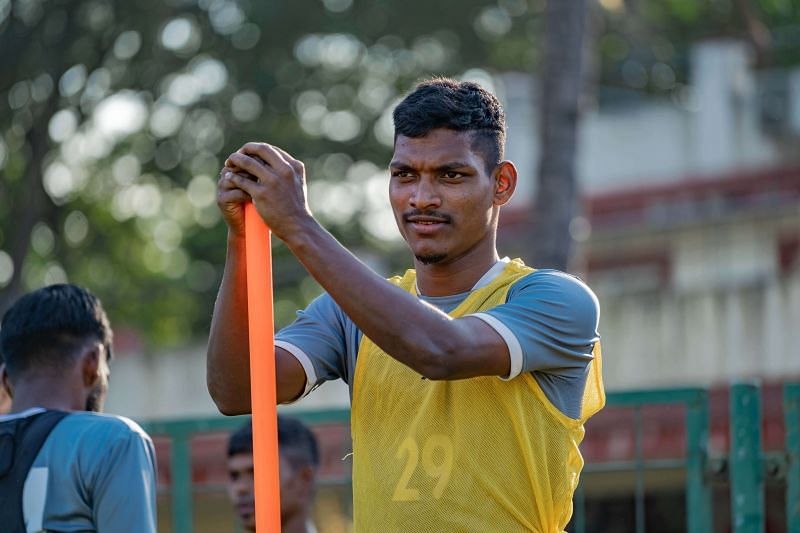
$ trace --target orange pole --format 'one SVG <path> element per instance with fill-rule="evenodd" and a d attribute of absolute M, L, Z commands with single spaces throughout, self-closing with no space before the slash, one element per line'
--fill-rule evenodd
<path fill-rule="evenodd" d="M 272 272 L 270 238 L 270 231 L 251 202 L 245 205 L 245 229 L 250 360 L 251 398 L 253 433 L 256 525 L 258 533 L 277 533 L 281 532 L 280 517 L 280 493 L 277 424 L 275 359 L 273 313 Z"/>

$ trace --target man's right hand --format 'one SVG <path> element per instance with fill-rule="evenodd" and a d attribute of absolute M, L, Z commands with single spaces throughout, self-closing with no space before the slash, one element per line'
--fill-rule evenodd
<path fill-rule="evenodd" d="M 232 178 L 229 174 L 234 175 L 237 171 L 227 166 L 221 170 L 217 190 L 217 203 L 219 208 L 228 227 L 230 235 L 239 238 L 244 238 L 245 233 L 244 210 L 244 204 L 251 200 L 250 196 L 240 188 L 236 186 Z M 239 174 L 240 177 L 249 178 L 246 174 Z"/>

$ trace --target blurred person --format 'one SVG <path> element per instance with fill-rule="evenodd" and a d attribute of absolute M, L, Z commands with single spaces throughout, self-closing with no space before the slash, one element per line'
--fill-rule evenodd
<path fill-rule="evenodd" d="M 319 462 L 319 456 L 317 442 L 311 430 L 296 419 L 283 416 L 278 416 L 281 528 L 283 533 L 315 533 L 316 529 L 311 520 L 315 480 Z M 255 513 L 252 421 L 249 422 L 230 436 L 228 447 L 228 465 L 230 481 L 228 488 L 229 497 L 245 529 L 252 531 L 256 531 Z"/>
<path fill-rule="evenodd" d="M 209 333 L 208 389 L 223 414 L 249 412 L 250 388 L 243 204 L 252 200 L 267 225 L 326 291 L 276 335 L 277 402 L 292 402 L 326 381 L 341 378 L 349 384 L 352 407 L 354 530 L 358 531 L 562 531 L 572 514 L 572 499 L 583 463 L 578 447 L 584 435 L 584 422 L 604 404 L 598 332 L 599 305 L 592 291 L 578 278 L 551 269 L 534 270 L 519 260 L 501 259 L 495 246 L 499 212 L 514 193 L 518 174 L 513 163 L 504 159 L 505 113 L 496 97 L 475 83 L 438 78 L 421 83 L 397 105 L 393 113 L 395 132 L 394 152 L 389 168 L 389 199 L 397 225 L 412 254 L 414 269 L 388 280 L 370 270 L 321 227 L 308 210 L 304 164 L 280 148 L 264 143 L 248 143 L 227 158 L 218 183 L 218 203 L 228 227 L 226 266 Z"/>
<path fill-rule="evenodd" d="M 0 417 L 0 501 L 0 523 L 4 532 L 75 531 L 126 532 L 147 533 L 156 531 L 156 481 L 154 448 L 151 440 L 138 425 L 124 417 L 100 414 L 107 394 L 112 344 L 112 331 L 100 301 L 85 289 L 73 285 L 61 284 L 45 287 L 21 297 L 3 316 L 0 332 L 0 352 L 5 362 L 1 380 L 12 398 L 10 414 Z"/>

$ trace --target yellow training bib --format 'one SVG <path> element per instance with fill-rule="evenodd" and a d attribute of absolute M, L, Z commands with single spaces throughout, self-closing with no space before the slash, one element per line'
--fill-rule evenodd
<path fill-rule="evenodd" d="M 597 342 L 584 394 L 581 419 L 570 419 L 550 403 L 532 375 L 526 373 L 508 382 L 492 376 L 452 381 L 429 381 L 385 353 L 367 338 L 363 336 L 358 354 L 354 379 L 352 415 L 354 520 L 357 533 L 409 532 L 506 532 L 529 531 L 549 533 L 562 531 L 572 515 L 572 499 L 583 463 L 578 447 L 584 435 L 583 423 L 604 405 L 600 348 Z M 534 270 L 515 259 L 488 286 L 475 290 L 449 315 L 456 317 L 487 310 L 504 303 L 511 284 Z M 403 277 L 389 280 L 414 294 L 416 274 L 410 269 Z"/>

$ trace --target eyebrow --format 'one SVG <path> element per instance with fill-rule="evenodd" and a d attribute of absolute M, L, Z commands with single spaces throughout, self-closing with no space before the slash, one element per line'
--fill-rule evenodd
<path fill-rule="evenodd" d="M 475 167 L 467 163 L 455 161 L 454 162 L 450 162 L 437 166 L 434 170 L 440 172 L 459 169 L 467 168 L 472 169 Z M 389 166 L 389 168 L 392 168 L 404 170 L 413 170 L 414 167 L 406 163 L 399 161 L 392 161 Z"/>

